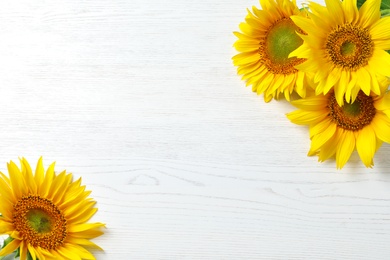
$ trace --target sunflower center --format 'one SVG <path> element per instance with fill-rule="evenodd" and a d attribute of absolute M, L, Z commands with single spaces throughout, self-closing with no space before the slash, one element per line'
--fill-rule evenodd
<path fill-rule="evenodd" d="M 353 131 L 357 131 L 370 124 L 376 114 L 376 110 L 374 106 L 374 102 L 372 96 L 367 96 L 361 91 L 360 91 L 355 101 L 351 103 L 344 102 L 344 106 L 340 107 L 337 102 L 334 93 L 330 94 L 328 103 L 329 115 L 334 122 L 340 127 L 347 130 Z"/>
<path fill-rule="evenodd" d="M 295 73 L 298 71 L 293 67 L 305 61 L 305 59 L 298 58 L 294 57 L 288 58 L 289 54 L 303 43 L 303 40 L 297 35 L 296 31 L 305 34 L 300 28 L 296 26 L 290 18 L 282 18 L 269 27 L 269 28 L 264 41 L 260 43 L 259 52 L 265 65 L 267 69 L 275 74 L 288 74 Z"/>
<path fill-rule="evenodd" d="M 349 24 L 340 25 L 329 34 L 325 46 L 326 52 L 328 56 L 335 66 L 341 68 L 355 71 L 356 70 L 368 64 L 368 60 L 372 57 L 373 53 L 374 45 L 370 35 L 368 29 L 353 25 L 348 23 Z"/>
<path fill-rule="evenodd" d="M 14 205 L 13 222 L 15 229 L 19 232 L 21 237 L 34 247 L 40 247 L 46 249 L 54 249 L 62 245 L 67 235 L 67 228 L 66 230 L 67 223 L 64 216 L 55 204 L 51 200 L 32 195 L 24 196 Z"/>

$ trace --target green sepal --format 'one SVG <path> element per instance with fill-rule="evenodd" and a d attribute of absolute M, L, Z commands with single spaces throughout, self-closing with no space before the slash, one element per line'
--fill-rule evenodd
<path fill-rule="evenodd" d="M 390 9 L 390 0 L 382 0 L 381 3 L 380 9 L 381 11 L 383 10 Z"/>
<path fill-rule="evenodd" d="M 380 8 L 381 12 L 383 10 L 390 9 L 390 0 L 382 0 L 381 3 Z M 366 0 L 357 0 L 357 5 L 358 9 L 363 5 Z"/>
<path fill-rule="evenodd" d="M 10 237 L 7 237 L 4 241 L 4 243 L 2 247 L 0 248 L 3 248 L 8 245 L 8 244 L 14 240 L 13 238 L 9 236 Z"/>
<path fill-rule="evenodd" d="M 14 254 L 14 258 L 20 257 L 20 246 L 16 251 L 15 256 Z"/>
<path fill-rule="evenodd" d="M 390 9 L 383 9 L 385 10 L 381 10 L 381 17 L 383 17 L 390 16 Z"/>

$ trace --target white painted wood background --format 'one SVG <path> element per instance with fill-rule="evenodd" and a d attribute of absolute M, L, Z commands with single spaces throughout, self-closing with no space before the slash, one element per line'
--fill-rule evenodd
<path fill-rule="evenodd" d="M 309 148 L 308 128 L 290 124 L 284 114 L 295 109 L 285 102 L 264 103 L 262 97 L 251 92 L 236 74 L 230 58 L 236 53 L 232 47 L 235 39 L 232 33 L 244 19 L 247 7 L 260 6 L 256 0 L 229 1 L 207 0 L 188 1 L 178 0 L 51 0 L 1 0 L 0 5 L 0 139 L 0 171 L 6 171 L 6 162 L 24 155 L 33 165 L 42 154 L 46 168 L 54 160 L 57 171 L 65 169 L 80 178 L 98 202 L 99 211 L 93 220 L 107 223 L 106 235 L 93 240 L 104 248 L 105 252 L 95 252 L 97 259 L 346 259 L 390 259 L 390 146 L 384 144 L 376 155 L 374 169 L 366 169 L 355 154 L 343 170 L 337 172 L 334 161 L 318 164 L 317 158 L 305 156 Z"/>

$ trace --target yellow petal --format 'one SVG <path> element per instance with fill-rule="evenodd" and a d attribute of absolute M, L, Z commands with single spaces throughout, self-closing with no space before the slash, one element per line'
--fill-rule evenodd
<path fill-rule="evenodd" d="M 38 193 L 37 192 L 37 186 L 30 166 L 28 162 L 25 158 L 20 159 L 20 160 L 22 168 L 22 172 L 24 176 L 24 178 L 26 182 L 27 187 L 29 187 L 30 191 L 34 194 Z"/>
<path fill-rule="evenodd" d="M 266 91 L 274 80 L 275 76 L 275 75 L 268 73 L 268 75 L 267 73 L 261 82 L 260 81 L 257 87 L 257 94 L 261 94 Z"/>
<path fill-rule="evenodd" d="M 377 110 L 382 110 L 380 111 L 386 110 L 390 110 L 390 92 L 386 92 L 381 98 L 377 99 L 374 103 L 374 105 Z"/>
<path fill-rule="evenodd" d="M 241 40 L 249 40 L 247 41 L 253 40 L 253 38 L 244 34 L 240 32 L 233 32 L 234 35 Z"/>
<path fill-rule="evenodd" d="M 83 246 L 87 246 L 96 249 L 103 250 L 103 249 L 91 241 L 87 239 L 71 237 L 70 237 L 66 240 L 71 244 L 77 244 Z"/>
<path fill-rule="evenodd" d="M 325 19 L 323 19 L 323 13 L 319 16 L 313 13 L 309 13 L 310 20 L 315 24 L 314 28 L 321 28 L 321 30 L 316 30 L 315 34 L 314 35 L 319 38 L 325 38 L 326 36 L 325 32 L 331 31 L 332 29 L 330 25 L 329 26 L 329 21 L 328 21 Z M 313 2 L 309 5 L 312 7 L 314 2 Z"/>
<path fill-rule="evenodd" d="M 357 133 L 356 146 L 359 155 L 362 161 L 365 165 L 367 167 L 371 167 L 373 163 L 373 159 L 376 149 L 376 136 L 374 131 L 370 125 L 368 125 L 363 128 Z"/>
<path fill-rule="evenodd" d="M 373 55 L 369 61 L 369 64 L 370 70 L 374 71 L 378 74 L 385 76 L 390 76 L 390 54 L 383 50 L 379 49 L 375 49 Z M 377 81 L 376 76 L 375 79 Z"/>
<path fill-rule="evenodd" d="M 376 136 L 381 140 L 385 142 L 390 143 L 390 121 L 388 117 L 384 114 L 379 111 L 377 111 L 377 112 L 371 123 L 375 132 Z"/>
<path fill-rule="evenodd" d="M 324 114 L 323 111 L 308 111 L 298 110 L 287 114 L 288 119 L 294 123 L 300 125 L 308 125 L 315 124 L 321 121 L 328 116 L 326 115 L 328 114 Z"/>
<path fill-rule="evenodd" d="M 338 125 L 331 123 L 329 123 L 327 129 L 322 132 L 318 134 L 313 136 L 311 144 L 311 147 L 309 151 L 309 155 L 313 155 L 312 154 L 317 152 L 334 134 Z"/>
<path fill-rule="evenodd" d="M 343 106 L 344 102 L 344 95 L 345 91 L 344 86 L 341 85 L 341 87 L 339 84 L 334 86 L 334 92 L 336 100 L 339 106 Z"/>
<path fill-rule="evenodd" d="M 46 253 L 46 255 L 42 252 L 45 251 L 44 249 L 40 248 L 35 248 L 29 245 L 28 246 L 30 254 L 33 251 L 35 251 L 36 258 L 40 260 L 45 260 L 47 255 Z"/>
<path fill-rule="evenodd" d="M 349 83 L 345 86 L 346 91 L 345 94 L 345 98 L 349 103 L 353 102 L 353 97 L 352 93 L 354 88 L 356 88 L 357 81 L 357 77 L 355 76 L 352 77 L 350 71 L 346 71 L 341 74 L 345 74 L 345 77 L 346 81 L 344 81 Z"/>
<path fill-rule="evenodd" d="M 48 198 L 52 199 L 53 203 L 57 205 L 59 204 L 67 189 L 69 184 L 71 183 L 72 176 L 70 174 L 66 174 L 66 171 L 62 171 L 53 181 L 53 182 L 49 191 L 50 196 Z"/>
<path fill-rule="evenodd" d="M 335 25 L 342 24 L 344 23 L 343 17 L 344 19 L 344 13 L 342 9 L 341 1 L 337 0 L 325 0 L 326 6 L 328 10 L 328 11 L 331 15 L 330 19 L 332 19 Z"/>
<path fill-rule="evenodd" d="M 40 186 L 38 191 L 42 197 L 48 197 L 50 188 L 52 184 L 53 180 L 55 176 L 54 169 L 55 163 L 52 163 L 47 170 L 41 185 Z"/>
<path fill-rule="evenodd" d="M 372 27 L 370 31 L 371 36 L 374 41 L 379 40 L 389 40 L 390 30 L 390 17 L 384 17 L 377 21 Z M 376 47 L 378 46 L 376 45 L 375 45 Z"/>
<path fill-rule="evenodd" d="M 364 67 L 357 71 L 357 73 L 353 73 L 358 77 L 357 82 L 357 84 L 360 88 L 367 96 L 370 95 L 371 89 L 371 79 L 370 75 Z"/>
<path fill-rule="evenodd" d="M 311 126 L 310 129 L 310 138 L 323 132 L 328 128 L 330 124 L 333 124 L 331 119 L 329 118 L 326 119 L 322 121 L 317 124 Z"/>
<path fill-rule="evenodd" d="M 80 253 L 81 252 L 76 251 L 72 246 L 72 249 L 68 249 L 68 244 L 66 244 L 61 247 L 55 250 L 55 251 L 61 255 L 63 259 L 67 259 L 68 258 L 74 260 L 82 260 Z M 92 258 L 88 258 L 82 257 L 85 259 L 90 259 Z"/>
<path fill-rule="evenodd" d="M 342 71 L 336 68 L 332 70 L 331 70 L 325 82 L 325 84 L 323 88 L 323 94 L 327 94 L 331 89 L 339 80 L 342 73 Z M 341 83 L 340 81 L 340 85 L 343 85 L 342 81 Z M 345 90 L 344 91 L 345 93 Z"/>
<path fill-rule="evenodd" d="M 7 163 L 7 166 L 9 174 L 12 187 L 12 190 L 16 198 L 20 198 L 25 194 L 26 186 L 24 180 L 20 171 L 16 164 L 11 161 L 10 163 Z"/>
<path fill-rule="evenodd" d="M 375 94 L 380 95 L 381 93 L 381 86 L 379 86 L 379 83 L 377 78 L 373 71 L 368 72 L 370 73 L 371 77 L 371 89 Z"/>
<path fill-rule="evenodd" d="M 347 23 L 353 23 L 356 21 L 357 21 L 359 15 L 357 7 L 357 1 L 355 0 L 343 0 L 342 5 L 344 12 L 344 16 L 346 20 Z"/>
<path fill-rule="evenodd" d="M 14 230 L 14 228 L 13 224 L 7 222 L 1 221 L 0 222 L 0 234 L 4 234 L 13 230 Z"/>
<path fill-rule="evenodd" d="M 310 9 L 312 12 L 314 14 L 319 17 L 321 17 L 328 16 L 329 14 L 328 10 L 325 6 L 321 5 L 318 3 L 314 2 L 310 2 L 309 5 Z M 324 20 L 326 20 L 325 18 Z M 309 14 L 310 16 L 310 13 Z"/>
<path fill-rule="evenodd" d="M 0 172 L 0 177 L 1 175 L 0 182 L 0 193 L 2 197 L 4 200 L 9 202 L 13 204 L 14 202 L 15 204 L 16 200 L 10 187 L 7 182 L 3 179 L 4 174 Z"/>
<path fill-rule="evenodd" d="M 23 239 L 19 231 L 14 230 L 10 233 L 8 232 L 10 237 L 14 238 L 15 239 L 21 240 Z"/>
<path fill-rule="evenodd" d="M 68 210 L 64 211 L 64 214 L 68 220 L 73 222 L 74 224 L 78 224 L 86 221 L 95 213 L 97 209 L 92 207 L 94 207 L 96 203 L 95 201 L 85 201 L 81 202 L 83 203 L 77 204 L 77 208 L 74 207 L 70 208 L 71 211 Z"/>
<path fill-rule="evenodd" d="M 95 258 L 91 253 L 82 247 L 78 245 L 71 244 L 67 244 L 66 247 L 66 249 L 72 252 L 74 252 L 82 259 L 94 260 Z"/>
<path fill-rule="evenodd" d="M 70 225 L 68 231 L 71 233 L 84 232 L 86 231 L 95 229 L 100 228 L 105 226 L 105 224 L 97 222 L 98 223 L 86 223 L 75 225 Z"/>
<path fill-rule="evenodd" d="M 99 209 L 95 208 L 88 208 L 90 209 L 83 210 L 83 212 L 77 215 L 75 215 L 69 219 L 69 220 L 73 221 L 76 224 L 84 223 L 88 221 L 97 211 Z"/>
<path fill-rule="evenodd" d="M 35 172 L 35 181 L 38 187 L 39 186 L 40 186 L 43 181 L 44 177 L 44 169 L 42 159 L 43 161 L 42 157 L 40 157 L 37 164 Z"/>
<path fill-rule="evenodd" d="M 27 245 L 23 242 L 21 243 L 20 244 L 20 248 L 19 253 L 20 251 L 20 260 L 26 260 L 27 258 Z"/>
<path fill-rule="evenodd" d="M 375 47 L 380 49 L 389 50 L 390 50 L 390 40 L 388 37 L 387 39 L 379 40 L 374 41 Z"/>
<path fill-rule="evenodd" d="M 37 257 L 34 247 L 32 246 L 28 243 L 27 242 L 27 247 L 30 254 L 33 260 L 36 260 Z"/>
<path fill-rule="evenodd" d="M 346 130 L 341 131 L 341 136 L 337 147 L 336 154 L 336 164 L 338 169 L 344 168 L 343 167 L 349 159 L 352 153 L 355 148 L 355 142 L 356 142 L 354 133 Z"/>
<path fill-rule="evenodd" d="M 247 64 L 255 63 L 255 62 L 259 61 L 260 57 L 260 56 L 257 49 L 256 51 L 248 52 L 241 53 L 234 56 L 233 59 L 233 63 L 235 66 L 239 66 Z"/>
<path fill-rule="evenodd" d="M 322 147 L 318 154 L 319 158 L 319 161 L 322 162 L 334 156 L 336 152 L 337 148 L 337 144 L 338 144 L 341 133 L 342 132 L 341 129 L 337 128 L 335 133 L 332 138 L 327 141 Z"/>
<path fill-rule="evenodd" d="M 368 0 L 364 2 L 364 4 L 360 7 L 359 11 L 360 21 L 360 25 L 365 28 L 367 28 L 371 26 L 380 19 L 380 8 L 381 0 Z"/>

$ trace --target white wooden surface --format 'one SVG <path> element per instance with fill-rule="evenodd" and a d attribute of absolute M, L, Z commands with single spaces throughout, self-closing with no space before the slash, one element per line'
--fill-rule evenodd
<path fill-rule="evenodd" d="M 256 0 L 230 1 L 206 0 L 191 1 L 175 0 L 164 1 L 154 0 L 19 0 L 1 0 L 0 5 L 0 100 L 0 169 L 6 172 L 6 162 L 24 155 L 33 165 L 42 154 L 46 166 L 57 160 L 56 170 L 66 169 L 80 177 L 98 203 L 99 211 L 93 220 L 107 222 L 106 235 L 94 240 L 106 250 L 94 254 L 99 259 L 390 259 L 390 146 L 384 144 L 376 155 L 374 169 L 365 169 L 355 153 L 343 171 L 337 171 L 333 161 L 320 164 L 315 157 L 305 157 L 309 147 L 308 129 L 291 124 L 284 115 L 294 109 L 285 102 L 264 103 L 262 98 L 244 86 L 231 62 L 235 38 L 232 34 L 246 15 L 246 8 L 259 5 Z"/>

